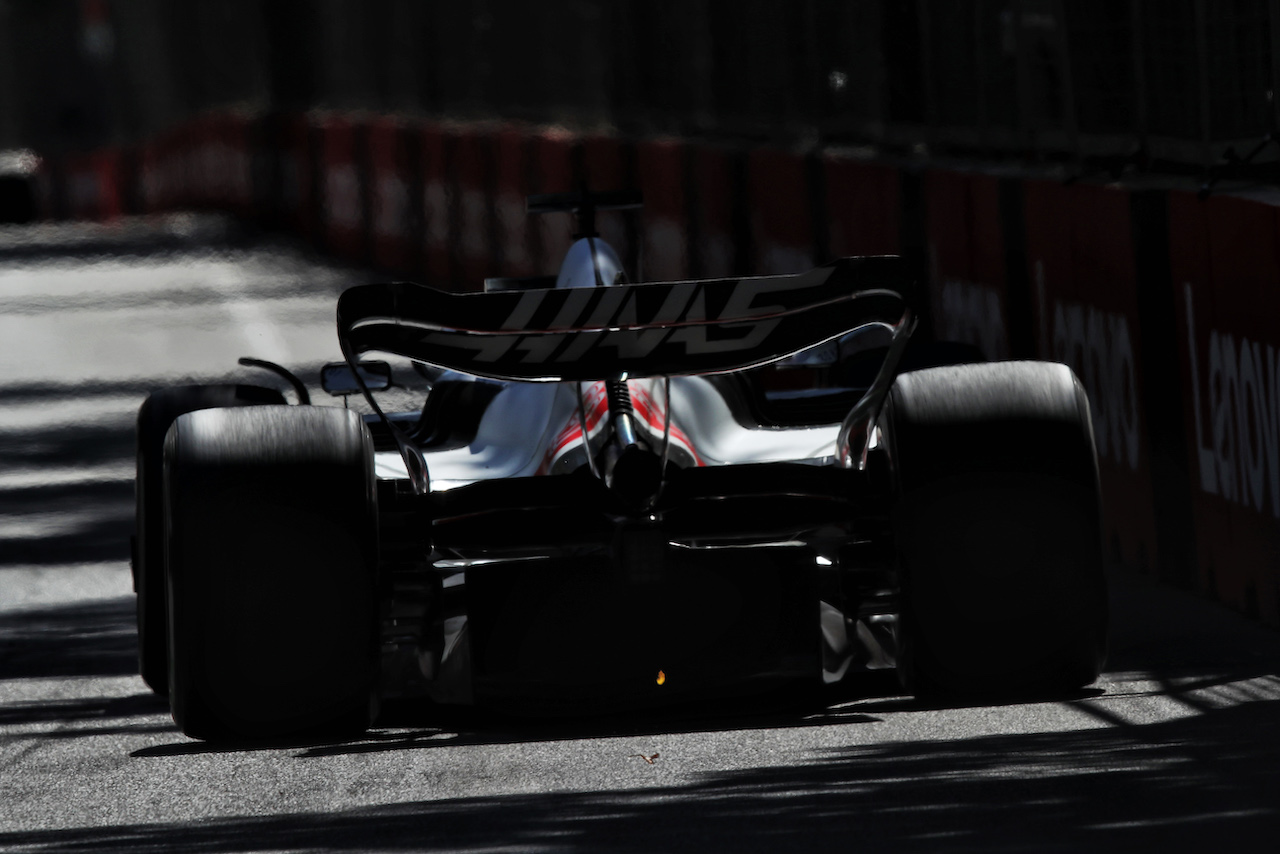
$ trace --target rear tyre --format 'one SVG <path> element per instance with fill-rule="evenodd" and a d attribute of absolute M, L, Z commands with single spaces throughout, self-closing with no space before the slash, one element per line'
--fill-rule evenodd
<path fill-rule="evenodd" d="M 199 411 L 180 416 L 170 431 L 165 445 L 169 605 L 170 704 L 176 724 L 189 736 L 209 740 L 287 740 L 356 735 L 369 726 L 375 710 L 378 659 L 376 519 L 372 440 L 359 415 L 339 408 L 267 406 Z"/>
<path fill-rule="evenodd" d="M 1064 365 L 1036 362 L 1009 362 L 934 368 L 900 375 L 889 395 L 883 420 L 895 479 L 894 525 L 902 587 L 899 672 L 906 689 L 921 697 L 1058 694 L 1083 687 L 1097 678 L 1106 657 L 1108 609 L 1103 559 L 1096 453 L 1087 397 L 1076 376 Z"/>
<path fill-rule="evenodd" d="M 182 414 L 203 409 L 285 403 L 281 393 L 273 389 L 249 385 L 220 384 L 180 386 L 152 392 L 140 407 L 137 420 L 136 531 L 133 543 L 133 563 L 134 587 L 137 594 L 137 624 L 139 643 L 139 671 L 146 684 L 157 694 L 163 695 L 168 693 L 167 619 L 164 561 L 162 471 L 164 440 L 170 425 Z"/>

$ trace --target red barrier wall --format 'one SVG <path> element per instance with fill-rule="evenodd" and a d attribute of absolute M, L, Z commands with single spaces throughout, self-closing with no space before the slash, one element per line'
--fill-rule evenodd
<path fill-rule="evenodd" d="M 751 220 L 751 234 L 754 247 L 754 272 L 758 274 L 785 274 L 803 272 L 814 265 L 814 235 L 805 174 L 804 158 L 792 152 L 763 148 L 751 151 L 748 156 L 748 195 Z"/>
<path fill-rule="evenodd" d="M 171 131 L 146 142 L 139 150 L 139 176 L 138 199 L 143 212 L 157 212 L 174 209 L 183 195 L 185 153 L 182 143 L 182 137 L 178 132 Z"/>
<path fill-rule="evenodd" d="M 1071 365 L 1089 394 L 1104 497 L 1105 534 L 1112 558 L 1147 571 L 1155 567 L 1157 560 L 1148 429 L 1142 418 L 1142 365 L 1136 270 L 1130 219 L 1130 198 L 1126 191 L 1082 184 L 1066 185 L 1059 181 L 1025 181 L 1024 185 L 1026 246 L 1039 357 Z"/>
<path fill-rule="evenodd" d="M 65 183 L 66 208 L 71 218 L 106 220 L 114 219 L 122 213 L 121 163 L 121 152 L 115 149 L 104 149 L 97 151 L 68 157 L 64 163 L 63 179 Z"/>
<path fill-rule="evenodd" d="M 698 275 L 711 278 L 726 277 L 743 272 L 737 269 L 737 247 L 734 241 L 733 227 L 735 199 L 734 188 L 734 151 L 725 147 L 704 144 L 691 147 L 689 155 L 692 159 L 692 190 L 694 197 L 691 214 L 691 229 L 694 235 L 694 245 L 691 249 L 691 260 Z"/>
<path fill-rule="evenodd" d="M 198 117 L 186 131 L 187 170 L 186 187 L 189 203 L 199 207 L 228 211 L 243 216 L 249 215 L 253 210 L 252 171 L 248 133 L 249 121 L 247 116 L 235 113 L 213 113 Z"/>
<path fill-rule="evenodd" d="M 340 116 L 323 116 L 317 121 L 321 137 L 320 154 L 323 189 L 323 237 L 326 247 L 337 255 L 352 260 L 362 260 L 366 257 L 364 195 L 363 177 L 357 153 L 357 126 L 354 121 Z"/>
<path fill-rule="evenodd" d="M 416 261 L 417 250 L 411 215 L 412 170 L 409 163 L 410 153 L 406 127 L 401 121 L 391 118 L 381 118 L 371 122 L 367 130 L 371 204 L 369 229 L 371 237 L 371 257 L 376 266 L 402 273 L 411 272 Z"/>
<path fill-rule="evenodd" d="M 463 291 L 481 291 L 485 277 L 498 273 L 494 261 L 496 250 L 491 216 L 492 206 L 490 143 L 493 129 L 485 127 L 458 128 L 455 134 L 451 173 L 456 201 L 458 232 L 455 238 L 462 280 L 459 284 Z"/>
<path fill-rule="evenodd" d="M 929 170 L 925 175 L 923 188 L 926 208 L 926 233 L 930 280 L 929 285 L 935 330 L 939 338 L 974 344 L 990 359 L 1009 358 L 1009 342 L 1006 276 L 998 200 L 998 180 L 990 176 Z"/>
<path fill-rule="evenodd" d="M 1178 308 L 1183 383 L 1198 561 L 1202 587 L 1237 609 L 1280 624 L 1280 476 L 1280 358 L 1280 332 L 1274 323 L 1280 309 L 1279 223 L 1275 206 L 1236 198 L 1213 198 L 1203 201 L 1188 193 L 1170 193 L 1170 230 L 1173 297 Z"/>
<path fill-rule="evenodd" d="M 642 255 L 638 276 L 641 280 L 658 281 L 673 281 L 689 278 L 684 168 L 685 146 L 682 141 L 669 138 L 645 140 L 637 144 L 637 177 L 645 202 Z"/>
<path fill-rule="evenodd" d="M 452 234 L 451 223 L 455 215 L 453 204 L 453 193 L 447 157 L 450 145 L 450 131 L 441 124 L 427 124 L 422 128 L 420 140 L 423 177 L 423 272 L 428 283 L 446 287 L 454 281 L 451 246 Z"/>
<path fill-rule="evenodd" d="M 315 172 L 310 143 L 311 125 L 306 114 L 290 114 L 282 119 L 280 131 L 280 144 L 279 162 L 281 186 L 280 209 L 286 223 L 297 233 L 312 240 L 318 232 L 317 190 L 314 179 Z"/>
<path fill-rule="evenodd" d="M 900 233 L 901 212 L 900 175 L 895 167 L 853 159 L 834 153 L 826 153 L 822 158 L 826 203 L 829 253 L 833 257 L 864 255 L 890 255 L 900 253 L 902 245 Z"/>
<path fill-rule="evenodd" d="M 616 137 L 596 134 L 585 137 L 582 142 L 586 186 L 593 191 L 624 190 L 638 188 L 634 162 L 635 155 L 634 148 L 629 142 Z M 628 224 L 637 216 L 632 213 L 613 211 L 598 213 L 597 218 L 597 229 L 601 236 L 618 254 L 625 268 L 634 275 L 639 263 L 639 252 L 632 239 L 638 230 Z"/>
<path fill-rule="evenodd" d="M 533 239 L 529 216 L 526 211 L 526 198 L 530 191 L 528 176 L 532 138 L 519 127 L 506 126 L 496 131 L 493 142 L 494 148 L 495 182 L 493 202 L 501 275 L 518 277 L 540 274 L 534 265 Z"/>
<path fill-rule="evenodd" d="M 530 193 L 547 193 L 571 191 L 574 187 L 573 152 L 578 139 L 568 132 L 557 128 L 542 131 L 535 136 L 530 187 Z M 541 214 L 533 219 L 533 233 L 535 237 L 535 262 L 538 272 L 553 275 L 558 272 L 560 262 L 572 243 L 573 217 L 566 213 Z"/>

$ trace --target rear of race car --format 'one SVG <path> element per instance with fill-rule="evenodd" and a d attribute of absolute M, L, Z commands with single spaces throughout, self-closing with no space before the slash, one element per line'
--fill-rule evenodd
<path fill-rule="evenodd" d="M 743 422 L 707 374 L 731 372 L 775 361 L 870 323 L 889 328 L 904 343 L 911 325 L 898 259 L 845 260 L 802 276 L 458 296 L 409 285 L 374 285 L 347 291 L 339 307 L 341 337 L 353 365 L 366 353 L 389 352 L 506 383 L 490 404 L 496 421 L 466 448 L 436 453 L 419 448 L 404 431 L 395 440 L 405 461 L 400 506 L 417 508 L 418 529 L 430 531 L 430 573 L 440 580 L 439 630 L 429 653 L 388 650 L 390 656 L 417 663 L 437 682 L 451 672 L 449 657 L 466 658 L 469 687 L 428 683 L 423 689 L 434 696 L 498 702 L 622 706 L 800 681 L 821 685 L 823 670 L 823 601 L 840 601 L 842 555 L 848 543 L 884 535 L 887 509 L 866 487 L 858 465 L 872 409 L 864 406 L 851 421 L 779 429 Z M 493 441 L 518 462 L 495 465 L 484 432 L 508 428 L 514 419 L 524 436 Z M 465 630 L 448 633 L 445 625 L 465 614 Z"/>
<path fill-rule="evenodd" d="M 530 710 L 634 708 L 678 699 L 840 680 L 849 669 L 896 667 L 907 691 L 934 698 L 1075 690 L 1096 678 L 1105 655 L 1107 628 L 1096 458 L 1087 398 L 1069 368 L 1032 362 L 937 367 L 914 345 L 913 282 L 900 258 L 845 258 L 798 275 L 629 285 L 616 258 L 593 234 L 594 209 L 634 204 L 628 196 L 579 194 L 531 200 L 530 210 L 577 210 L 581 233 L 557 279 L 496 280 L 485 294 L 452 294 L 405 282 L 351 287 L 338 301 L 338 333 L 346 363 L 325 368 L 326 389 L 367 400 L 368 415 L 333 407 L 288 406 L 271 390 L 227 385 L 161 392 L 138 456 L 152 486 L 139 492 L 139 628 L 160 626 L 166 642 L 142 637 L 144 671 L 188 735 L 217 740 L 350 735 L 372 723 L 380 699 L 399 697 Z M 760 390 L 750 372 L 836 341 L 862 350 L 842 368 L 848 386 L 782 396 Z M 432 385 L 420 410 L 384 406 L 392 370 L 377 355 L 410 361 Z M 305 388 L 281 367 L 256 362 L 283 375 L 306 404 Z"/>

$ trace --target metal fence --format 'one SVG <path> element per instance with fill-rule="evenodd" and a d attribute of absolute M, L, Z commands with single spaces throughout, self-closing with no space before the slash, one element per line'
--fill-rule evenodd
<path fill-rule="evenodd" d="M 766 0 L 183 0 L 0 0 L 0 46 L 7 49 L 0 79 L 0 105 L 8 106 L 0 142 L 60 150 L 141 139 L 203 109 L 236 105 L 258 110 L 326 108 L 469 118 L 492 116 L 616 129 L 633 135 L 657 132 L 777 140 L 818 139 L 1010 157 L 1086 158 L 1100 156 L 1201 168 L 1219 162 L 1230 147 L 1241 153 L 1279 129 L 1274 54 L 1280 44 L 1280 0 Z M 1275 159 L 1280 146 L 1264 146 L 1259 159 Z"/>

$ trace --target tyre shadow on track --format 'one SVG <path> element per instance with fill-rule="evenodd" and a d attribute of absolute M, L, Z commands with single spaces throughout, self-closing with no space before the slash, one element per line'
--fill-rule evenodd
<path fill-rule="evenodd" d="M 525 849 L 705 852 L 711 850 L 756 851 L 843 849 L 947 852 L 997 849 L 1123 851 L 1208 847 L 1229 840 L 1234 850 L 1272 850 L 1280 827 L 1280 701 L 1258 701 L 1151 725 L 1113 726 L 1090 730 L 852 746 L 816 752 L 801 764 L 653 778 L 678 758 L 661 757 L 654 768 L 620 755 L 636 786 L 621 791 L 544 793 L 413 802 L 324 813 L 301 813 L 128 826 L 0 834 L 0 845 L 54 852 L 152 850 L 180 837 L 184 846 L 211 853 L 269 849 L 351 851 Z"/>

